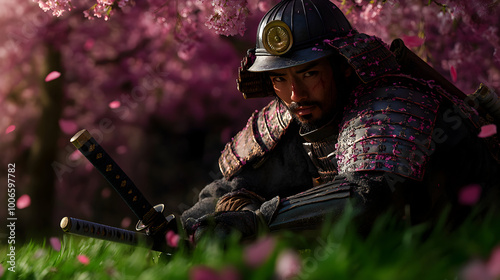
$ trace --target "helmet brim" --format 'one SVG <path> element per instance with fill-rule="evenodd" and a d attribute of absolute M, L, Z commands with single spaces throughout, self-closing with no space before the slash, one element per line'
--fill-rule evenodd
<path fill-rule="evenodd" d="M 256 59 L 252 65 L 248 70 L 252 72 L 262 72 L 288 68 L 298 66 L 310 62 L 317 60 L 330 55 L 334 53 L 333 49 L 328 47 L 328 48 L 318 46 L 318 47 L 302 49 L 303 50 L 290 51 L 289 54 L 284 55 L 280 56 L 274 55 L 269 55 L 264 49 L 259 53 L 259 49 L 256 50 Z"/>

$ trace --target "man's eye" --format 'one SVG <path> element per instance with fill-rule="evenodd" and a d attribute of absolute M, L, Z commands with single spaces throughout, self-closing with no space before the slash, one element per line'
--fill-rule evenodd
<path fill-rule="evenodd" d="M 271 77 L 272 81 L 275 82 L 282 82 L 286 80 L 282 77 L 277 76 L 275 77 Z"/>
<path fill-rule="evenodd" d="M 314 76 L 318 74 L 318 71 L 311 71 L 307 72 L 303 75 L 306 77 L 310 77 Z"/>

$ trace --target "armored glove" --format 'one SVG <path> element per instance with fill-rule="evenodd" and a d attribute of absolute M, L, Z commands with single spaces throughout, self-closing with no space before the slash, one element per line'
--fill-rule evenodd
<path fill-rule="evenodd" d="M 198 219 L 189 218 L 185 224 L 185 228 L 188 235 L 192 236 L 195 242 L 199 240 L 203 235 L 211 233 L 216 237 L 223 240 L 235 231 L 241 233 L 241 239 L 252 239 L 261 231 L 268 231 L 268 225 L 277 209 L 279 202 L 279 197 L 276 197 L 271 200 L 264 202 L 264 199 L 253 192 L 242 189 L 227 194 L 220 198 L 217 204 L 215 213 L 208 214 Z"/>

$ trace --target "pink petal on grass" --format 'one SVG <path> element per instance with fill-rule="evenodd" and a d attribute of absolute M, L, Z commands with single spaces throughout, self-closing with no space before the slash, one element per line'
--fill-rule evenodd
<path fill-rule="evenodd" d="M 490 258 L 487 263 L 488 270 L 491 275 L 497 279 L 500 277 L 500 246 L 497 246 L 492 252 Z"/>
<path fill-rule="evenodd" d="M 178 247 L 178 243 L 180 239 L 180 236 L 171 230 L 170 230 L 166 233 L 166 237 L 167 245 L 174 248 Z"/>
<path fill-rule="evenodd" d="M 49 240 L 52 247 L 55 251 L 60 251 L 61 249 L 61 242 L 59 238 L 55 237 L 51 237 Z"/>
<path fill-rule="evenodd" d="M 57 71 L 53 71 L 51 72 L 46 76 L 45 81 L 46 82 L 48 82 L 58 78 L 61 76 L 61 73 Z"/>
<path fill-rule="evenodd" d="M 485 263 L 479 260 L 474 260 L 465 265 L 465 266 L 462 270 L 460 279 L 469 280 L 493 280 L 493 277 L 491 276 Z"/>
<path fill-rule="evenodd" d="M 482 189 L 480 185 L 476 184 L 471 184 L 464 187 L 459 191 L 459 195 L 458 199 L 460 204 L 465 205 L 473 205 L 477 203 L 480 197 Z"/>
<path fill-rule="evenodd" d="M 8 134 L 12 132 L 16 129 L 16 126 L 15 125 L 11 125 L 7 127 L 5 131 L 5 134 Z"/>
<path fill-rule="evenodd" d="M 83 255 L 78 255 L 77 258 L 77 260 L 81 263 L 85 265 L 88 265 L 90 262 L 89 258 L 87 256 Z"/>
<path fill-rule="evenodd" d="M 275 245 L 275 240 L 270 237 L 265 237 L 259 240 L 245 248 L 244 253 L 244 260 L 247 265 L 252 268 L 256 268 L 260 266 L 265 263 L 271 254 L 274 249 Z"/>
<path fill-rule="evenodd" d="M 190 276 L 189 279 L 194 280 L 218 280 L 219 276 L 217 272 L 213 269 L 205 266 L 198 266 L 191 268 L 190 273 L 189 272 Z"/>
<path fill-rule="evenodd" d="M 450 69 L 450 74 L 452 78 L 452 81 L 455 82 L 457 81 L 457 74 L 456 70 L 454 66 L 451 66 Z"/>
<path fill-rule="evenodd" d="M 282 251 L 278 257 L 276 263 L 275 271 L 279 279 L 290 279 L 296 276 L 300 273 L 301 267 L 301 260 L 299 256 L 295 251 L 288 249 L 289 250 Z"/>
<path fill-rule="evenodd" d="M 17 199 L 17 201 L 16 205 L 18 209 L 23 209 L 29 207 L 31 203 L 31 199 L 29 195 L 25 194 L 21 196 Z"/>
<path fill-rule="evenodd" d="M 495 135 L 497 132 L 497 128 L 495 124 L 488 124 L 490 125 L 485 125 L 481 127 L 481 130 L 479 134 L 478 135 L 479 138 L 486 138 Z"/>

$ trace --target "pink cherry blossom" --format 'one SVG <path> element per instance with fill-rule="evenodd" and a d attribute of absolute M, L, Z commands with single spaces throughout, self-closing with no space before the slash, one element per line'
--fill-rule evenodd
<path fill-rule="evenodd" d="M 16 129 L 16 126 L 15 125 L 11 125 L 7 127 L 5 131 L 5 134 L 8 134 L 12 132 Z"/>
<path fill-rule="evenodd" d="M 48 82 L 56 79 L 60 77 L 61 75 L 61 73 L 57 71 L 54 71 L 50 72 L 47 76 L 46 75 L 45 82 Z"/>
<path fill-rule="evenodd" d="M 174 248 L 178 247 L 178 243 L 180 239 L 180 236 L 171 230 L 166 233 L 166 237 L 167 245 Z"/>
<path fill-rule="evenodd" d="M 471 184 L 464 187 L 459 191 L 459 195 L 458 199 L 460 204 L 467 205 L 473 205 L 477 203 L 480 198 L 481 193 L 482 189 L 480 185 L 476 184 Z"/>
<path fill-rule="evenodd" d="M 29 195 L 25 194 L 24 194 L 17 199 L 17 203 L 16 204 L 18 209 L 23 209 L 29 207 L 31 203 L 31 199 Z"/>
<path fill-rule="evenodd" d="M 78 261 L 84 265 L 88 265 L 90 263 L 90 259 L 87 256 L 83 255 L 78 255 L 77 258 Z"/>
<path fill-rule="evenodd" d="M 495 124 L 488 124 L 490 125 L 485 125 L 481 127 L 481 130 L 479 134 L 478 135 L 479 138 L 486 138 L 495 135 L 497 132 L 497 128 Z"/>
<path fill-rule="evenodd" d="M 59 238 L 55 237 L 51 237 L 49 240 L 50 243 L 52 247 L 55 251 L 60 251 L 61 249 L 61 242 Z"/>
<path fill-rule="evenodd" d="M 251 244 L 244 249 L 244 260 L 247 265 L 252 268 L 256 268 L 260 266 L 266 262 L 275 248 L 275 239 L 271 237 L 264 237 L 254 242 L 256 243 Z"/>

